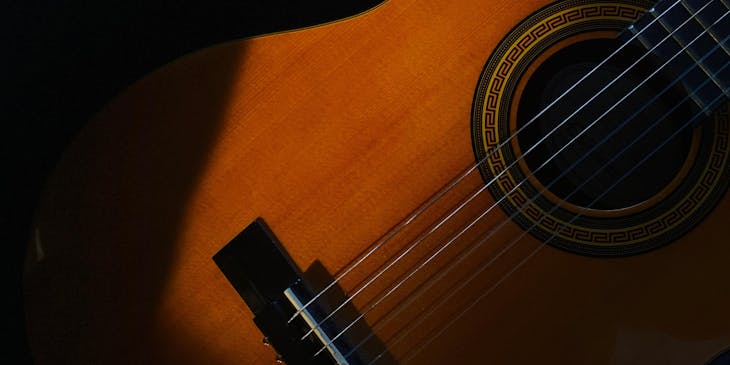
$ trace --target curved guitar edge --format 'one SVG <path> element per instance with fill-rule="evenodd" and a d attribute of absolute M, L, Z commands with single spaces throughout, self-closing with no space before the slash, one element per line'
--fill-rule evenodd
<path fill-rule="evenodd" d="M 401 1 L 389 1 L 358 18 L 328 26 L 223 44 L 181 58 L 136 83 L 98 114 L 68 150 L 50 180 L 37 216 L 36 235 L 29 248 L 26 281 L 29 335 L 38 363 L 271 363 L 276 353 L 263 345 L 250 311 L 210 258 L 256 217 L 265 217 L 298 268 L 307 268 L 319 261 L 328 272 L 336 272 L 472 161 L 468 124 L 475 82 L 488 55 L 508 29 L 547 2 L 465 1 L 445 5 L 440 1 Z M 724 318 L 720 306 L 712 306 L 701 320 L 671 317 L 675 311 L 699 309 L 692 298 L 670 295 L 679 286 L 695 297 L 713 286 L 695 276 L 722 278 L 721 254 L 712 255 L 685 241 L 637 258 L 604 261 L 548 250 L 491 297 L 501 296 L 479 310 L 500 315 L 478 317 L 465 338 L 446 340 L 418 358 L 434 362 L 447 360 L 477 363 L 482 355 L 442 351 L 476 341 L 498 361 L 518 363 L 532 356 L 549 362 L 572 357 L 577 364 L 594 354 L 597 363 L 611 363 L 612 350 L 626 339 L 638 338 L 653 351 L 669 343 L 661 336 L 644 336 L 644 327 L 692 342 L 715 341 L 690 355 L 705 360 L 727 345 L 729 329 L 708 317 Z M 692 238 L 722 250 L 723 231 L 691 233 Z M 712 297 L 725 304 L 729 293 L 715 286 Z M 591 296 L 576 304 L 573 295 L 582 289 Z M 713 228 L 727 228 L 717 216 L 706 223 Z M 728 209 L 727 197 L 716 210 L 725 215 Z M 499 211 L 489 217 L 497 223 L 506 217 Z M 618 307 L 623 311 L 614 322 L 608 318 Z M 716 323 L 710 333 L 702 333 L 707 323 Z M 649 308 L 649 314 L 639 315 L 640 308 Z"/>
<path fill-rule="evenodd" d="M 456 34 L 443 31 L 453 23 L 428 28 L 434 3 L 389 2 L 355 19 L 326 26 L 219 45 L 188 55 L 150 74 L 105 107 L 69 147 L 50 178 L 37 214 L 34 241 L 30 243 L 25 279 L 29 342 L 37 363 L 171 363 L 260 363 L 274 360 L 273 350 L 262 345 L 251 315 L 210 258 L 254 218 L 264 215 L 300 268 L 310 267 L 318 259 L 330 272 L 334 272 L 471 160 L 468 142 L 467 130 L 450 127 L 469 110 L 471 90 L 482 59 L 474 60 L 471 74 L 463 74 L 461 61 L 444 66 L 440 61 Z M 445 68 L 436 81 L 424 82 L 415 70 L 413 51 L 421 55 L 424 69 Z M 501 35 L 483 31 L 477 55 L 486 54 Z M 430 109 L 440 104 L 432 97 L 446 96 L 444 115 L 432 123 Z M 524 9 L 498 19 L 506 27 L 530 10 Z M 453 86 L 432 94 L 430 84 L 443 84 L 447 78 Z M 485 11 L 472 15 L 472 21 L 498 17 Z M 424 144 L 443 153 L 425 157 Z M 409 95 L 394 103 L 395 94 Z M 391 31 L 378 30 L 387 24 Z"/>

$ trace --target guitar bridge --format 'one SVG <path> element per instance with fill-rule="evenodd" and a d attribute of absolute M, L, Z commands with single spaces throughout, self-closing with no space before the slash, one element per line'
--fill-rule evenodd
<path fill-rule="evenodd" d="M 318 365 L 352 365 L 368 363 L 366 352 L 361 349 L 354 351 L 350 345 L 352 339 L 344 335 L 339 335 L 340 327 L 336 323 L 335 316 L 329 319 L 327 315 L 328 305 L 324 302 L 325 296 L 305 307 L 305 303 L 311 301 L 313 291 L 304 279 L 304 275 L 298 269 L 274 235 L 261 218 L 258 218 L 240 233 L 217 253 L 213 257 L 214 261 L 254 314 L 254 322 L 264 335 L 266 340 L 279 354 L 279 359 L 291 365 L 313 364 Z M 359 332 L 362 334 L 364 324 L 360 324 Z M 295 313 L 299 313 L 294 320 L 289 321 Z"/>

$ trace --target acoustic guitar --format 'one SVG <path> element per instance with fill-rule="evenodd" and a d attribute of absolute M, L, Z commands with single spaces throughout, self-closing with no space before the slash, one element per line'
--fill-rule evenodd
<path fill-rule="evenodd" d="M 46 185 L 29 244 L 25 281 L 29 341 L 37 364 L 389 364 L 730 364 L 730 229 L 728 113 L 730 3 L 726 0 L 646 0 L 476 1 L 392 0 L 353 18 L 309 28 L 221 44 L 190 54 L 149 74 L 100 110 L 67 150 Z"/>

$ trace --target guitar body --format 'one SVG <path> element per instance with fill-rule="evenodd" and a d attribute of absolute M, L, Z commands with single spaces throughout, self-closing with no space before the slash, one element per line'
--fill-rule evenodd
<path fill-rule="evenodd" d="M 251 312 L 210 258 L 255 218 L 263 217 L 298 267 L 305 270 L 316 263 L 332 274 L 341 270 L 371 244 L 474 161 L 469 124 L 475 85 L 490 55 L 510 29 L 549 1 L 430 1 L 392 0 L 358 17 L 313 28 L 226 43 L 191 54 L 156 71 L 134 85 L 100 111 L 68 149 L 47 185 L 29 247 L 26 277 L 26 297 L 30 343 L 38 364 L 75 363 L 273 364 L 276 355 L 253 322 Z M 618 258 L 592 257 L 546 246 L 482 298 L 478 297 L 541 241 L 529 234 L 519 238 L 519 246 L 473 287 L 442 312 L 437 310 L 425 326 L 390 351 L 394 358 L 419 363 L 703 364 L 730 345 L 730 287 L 727 269 L 730 203 L 725 195 L 701 223 L 670 244 L 638 255 Z M 473 301 L 477 304 L 426 347 L 410 355 L 423 334 L 434 334 Z M 509 221 L 490 240 L 504 246 L 524 230 Z M 491 226 L 509 219 L 499 208 L 485 217 Z M 397 325 L 390 333 L 378 333 L 383 343 L 399 333 Z M 468 179 L 469 189 L 484 183 L 479 179 Z M 358 281 L 342 283 L 346 293 Z M 380 259 L 398 251 L 388 247 Z"/>

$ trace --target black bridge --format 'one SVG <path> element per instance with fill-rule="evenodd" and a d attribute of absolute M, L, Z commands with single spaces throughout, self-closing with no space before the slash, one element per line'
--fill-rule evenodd
<path fill-rule="evenodd" d="M 356 318 L 356 312 L 351 308 L 329 318 L 317 327 L 331 312 L 332 303 L 338 305 L 346 299 L 339 286 L 330 290 L 289 323 L 289 319 L 305 304 L 313 298 L 313 290 L 264 221 L 260 218 L 249 225 L 212 258 L 254 314 L 254 321 L 265 337 L 264 341 L 272 346 L 279 355 L 279 360 L 291 365 L 314 364 L 318 365 L 347 364 L 368 364 L 372 359 L 370 354 L 381 354 L 383 348 L 376 336 L 368 335 L 370 331 L 362 321 L 346 331 L 347 335 L 337 336 L 345 326 L 338 326 L 337 322 L 349 324 Z M 358 345 L 362 342 L 373 342 L 352 352 L 353 343 Z M 318 282 L 330 283 L 333 278 L 328 274 Z M 305 340 L 300 339 L 306 334 L 312 332 Z M 340 293 L 334 296 L 328 292 Z M 320 351 L 325 346 L 326 351 Z"/>

